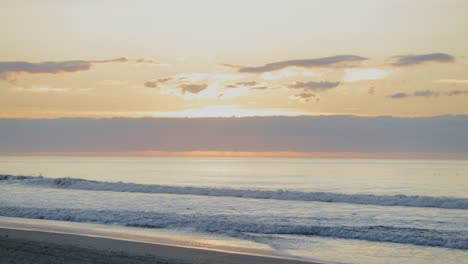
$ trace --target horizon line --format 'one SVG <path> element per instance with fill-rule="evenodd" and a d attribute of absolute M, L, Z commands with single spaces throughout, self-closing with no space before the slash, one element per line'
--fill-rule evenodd
<path fill-rule="evenodd" d="M 94 119 L 98 120 L 117 119 L 233 119 L 256 118 L 269 118 L 274 117 L 289 118 L 312 117 L 345 117 L 368 118 L 427 118 L 450 117 L 468 117 L 468 113 L 466 114 L 451 114 L 429 115 L 366 115 L 344 114 L 329 114 L 307 115 L 263 115 L 241 116 L 192 116 L 194 117 L 186 116 L 106 116 L 101 117 L 83 116 L 69 116 L 47 117 L 1 117 L 0 115 L 0 120 L 48 120 L 71 119 Z"/>
<path fill-rule="evenodd" d="M 392 159 L 431 160 L 468 160 L 468 153 L 454 152 L 448 152 L 444 153 L 438 152 L 351 152 L 308 152 L 286 151 L 167 151 L 148 150 L 144 151 L 132 151 L 110 152 L 27 152 L 5 153 L 0 153 L 0 156 L 9 157 L 154 157 L 169 158 L 173 157 L 190 158 L 276 158 L 309 159 Z"/>

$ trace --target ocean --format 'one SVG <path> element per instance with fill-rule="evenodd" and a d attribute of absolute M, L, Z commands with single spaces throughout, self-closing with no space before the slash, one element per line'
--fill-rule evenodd
<path fill-rule="evenodd" d="M 225 247 L 268 249 L 282 256 L 308 259 L 331 263 L 468 263 L 468 161 L 416 160 L 237 158 L 84 157 L 0 157 L 0 216 L 46 223 L 74 223 L 95 228 L 104 227 L 142 234 L 158 231 L 170 236 L 188 237 L 206 245 L 220 243 Z"/>

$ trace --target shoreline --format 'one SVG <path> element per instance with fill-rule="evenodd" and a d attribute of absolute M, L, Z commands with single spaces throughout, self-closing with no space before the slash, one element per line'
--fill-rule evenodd
<path fill-rule="evenodd" d="M 2 254 L 8 254 L 5 259 L 15 260 L 19 263 L 41 263 L 40 259 L 52 263 L 53 259 L 59 259 L 65 263 L 79 263 L 85 261 L 92 261 L 100 263 L 127 263 L 186 263 L 199 264 L 220 263 L 233 264 L 237 263 L 254 264 L 318 264 L 320 263 L 305 260 L 239 253 L 206 249 L 151 243 L 93 236 L 50 232 L 51 231 L 35 231 L 1 227 L 0 232 L 0 242 L 3 246 L 1 250 L 5 250 Z"/>

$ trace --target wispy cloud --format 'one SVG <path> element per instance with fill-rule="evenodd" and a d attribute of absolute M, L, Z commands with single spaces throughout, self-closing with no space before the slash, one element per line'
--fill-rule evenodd
<path fill-rule="evenodd" d="M 230 84 L 228 84 L 224 87 L 229 88 L 237 88 L 248 87 L 252 89 L 258 88 L 257 85 L 259 85 L 261 84 L 256 81 L 242 81 L 234 83 Z M 266 86 L 265 87 L 266 89 Z"/>
<path fill-rule="evenodd" d="M 137 59 L 133 61 L 136 63 L 145 63 L 152 64 L 156 64 L 160 65 L 161 63 L 158 62 L 153 60 L 140 58 L 141 59 Z"/>
<path fill-rule="evenodd" d="M 243 82 L 239 82 L 235 83 L 238 85 L 245 86 L 253 86 L 257 85 L 257 82 L 255 81 L 245 81 Z"/>
<path fill-rule="evenodd" d="M 394 99 L 400 99 L 412 97 L 419 97 L 430 98 L 442 96 L 451 96 L 468 95 L 468 90 L 454 90 L 446 92 L 440 92 L 429 90 L 424 90 L 420 91 L 417 91 L 411 94 L 402 92 L 393 94 L 388 96 L 389 98 Z"/>
<path fill-rule="evenodd" d="M 302 89 L 305 91 L 312 91 L 316 92 L 325 91 L 336 87 L 340 85 L 340 82 L 328 82 L 324 81 L 320 82 L 310 81 L 312 82 L 296 82 L 296 83 L 289 86 L 290 88 L 297 89 Z"/>
<path fill-rule="evenodd" d="M 238 69 L 243 67 L 242 65 L 234 64 L 223 63 L 219 65 L 229 68 L 234 68 Z"/>
<path fill-rule="evenodd" d="M 391 65 L 398 66 L 411 66 L 426 63 L 432 62 L 443 63 L 450 63 L 455 61 L 455 58 L 451 55 L 444 53 L 431 53 L 429 54 L 411 55 L 407 55 L 397 56 L 394 58 L 398 59 Z"/>
<path fill-rule="evenodd" d="M 309 102 L 314 99 L 317 101 L 319 100 L 316 96 L 315 94 L 311 93 L 303 92 L 305 93 L 301 93 L 293 95 L 289 98 L 294 99 L 295 99 L 299 100 L 303 102 Z"/>
<path fill-rule="evenodd" d="M 209 73 L 198 73 L 194 72 L 196 73 L 181 73 L 177 74 L 172 78 L 186 81 L 193 82 L 197 82 L 206 80 L 210 80 L 223 82 L 228 81 L 234 81 L 242 78 L 244 76 L 240 74 L 231 74 Z"/>
<path fill-rule="evenodd" d="M 338 55 L 336 56 L 326 57 L 322 58 L 308 59 L 303 59 L 282 61 L 266 64 L 262 66 L 254 67 L 240 67 L 238 72 L 249 73 L 261 73 L 279 70 L 289 67 L 312 68 L 338 67 L 351 66 L 358 62 L 364 61 L 368 59 L 363 57 L 352 55 Z"/>
<path fill-rule="evenodd" d="M 232 88 L 247 87 L 251 87 L 257 85 L 257 82 L 255 81 L 241 81 L 243 82 L 238 82 L 226 85 L 225 87 L 228 88 Z"/>
<path fill-rule="evenodd" d="M 122 62 L 130 62 L 131 60 L 126 58 L 125 57 L 121 57 L 121 58 L 110 59 L 106 60 L 95 60 L 89 61 L 87 62 L 94 63 L 105 63 Z M 132 60 L 133 61 L 140 61 L 140 63 L 142 59 L 138 59 L 140 60 Z"/>
<path fill-rule="evenodd" d="M 410 96 L 409 94 L 402 92 L 398 92 L 400 93 L 396 93 L 389 96 L 388 97 L 392 99 L 400 99 L 405 98 Z"/>
<path fill-rule="evenodd" d="M 417 91 L 413 93 L 413 96 L 418 97 L 438 97 L 440 94 L 440 92 L 437 92 L 429 90 L 426 90 L 422 91 Z"/>
<path fill-rule="evenodd" d="M 465 95 L 468 95 L 468 90 L 454 90 L 448 93 L 446 94 L 449 96 Z"/>
<path fill-rule="evenodd" d="M 252 80 L 237 81 L 245 76 L 241 74 L 207 73 L 191 72 L 193 73 L 178 73 L 166 78 L 155 79 L 144 82 L 144 86 L 151 88 L 159 88 L 159 93 L 164 94 L 173 95 L 182 97 L 187 100 L 196 99 L 221 99 L 238 97 L 243 96 L 253 87 L 263 85 L 262 83 Z"/>
<path fill-rule="evenodd" d="M 269 88 L 266 86 L 255 86 L 257 87 L 253 87 L 250 89 L 255 90 L 265 90 Z"/>

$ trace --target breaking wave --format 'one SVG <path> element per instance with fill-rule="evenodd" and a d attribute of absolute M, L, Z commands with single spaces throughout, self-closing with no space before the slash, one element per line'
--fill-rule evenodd
<path fill-rule="evenodd" d="M 285 223 L 273 223 L 259 220 L 254 217 L 246 217 L 242 215 L 224 215 L 184 214 L 135 211 L 89 210 L 88 209 L 38 208 L 8 207 L 0 207 L 0 215 L 10 217 L 17 217 L 78 222 L 87 222 L 107 224 L 116 224 L 126 226 L 149 228 L 190 229 L 203 232 L 218 233 L 246 239 L 254 234 L 261 235 L 285 235 L 283 234 L 328 237 L 346 239 L 356 239 L 377 242 L 386 242 L 458 249 L 468 250 L 468 233 L 464 231 L 451 231 L 389 226 L 348 226 L 304 225 L 293 225 Z"/>
<path fill-rule="evenodd" d="M 442 197 L 437 197 L 413 195 L 383 195 L 361 194 L 349 194 L 326 192 L 308 192 L 281 190 L 260 190 L 217 188 L 152 185 L 118 182 L 103 182 L 72 178 L 54 178 L 27 176 L 0 175 L 0 183 L 52 188 L 84 190 L 121 192 L 152 193 L 169 194 L 214 196 L 221 197 L 228 197 L 298 201 L 308 201 L 338 203 L 361 204 L 387 206 L 428 207 L 450 209 L 468 209 L 468 198 Z"/>

